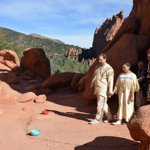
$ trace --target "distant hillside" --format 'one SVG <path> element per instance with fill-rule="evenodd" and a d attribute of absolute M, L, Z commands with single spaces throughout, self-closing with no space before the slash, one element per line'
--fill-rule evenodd
<path fill-rule="evenodd" d="M 0 27 L 0 49 L 7 48 L 14 50 L 16 50 L 16 49 L 21 51 L 26 48 L 32 47 L 36 47 L 43 48 L 48 55 L 50 55 L 54 53 L 61 54 L 65 54 L 71 46 L 72 47 L 76 47 L 72 45 L 68 45 L 64 43 L 59 40 L 58 40 L 47 38 L 43 36 L 36 34 L 26 35 L 26 34 L 11 30 L 7 28 L 4 28 Z"/>
<path fill-rule="evenodd" d="M 51 65 L 51 71 L 52 73 L 61 72 L 81 72 L 85 73 L 88 69 L 88 64 L 84 64 L 80 63 L 76 60 L 72 59 L 68 59 L 66 56 L 67 53 L 70 48 L 74 48 L 76 51 L 81 50 L 81 48 L 76 46 L 70 45 L 68 45 L 59 40 L 53 39 L 48 38 L 41 35 L 35 34 L 27 35 L 23 33 L 18 32 L 5 28 L 1 28 L 0 26 L 0 50 L 4 49 L 8 49 L 16 51 L 16 52 L 20 58 L 23 55 L 23 51 L 24 49 L 34 47 L 43 48 L 47 56 L 50 61 Z"/>
<path fill-rule="evenodd" d="M 65 44 L 65 43 L 57 39 L 53 39 L 45 36 L 33 33 L 31 34 L 29 34 L 29 36 L 36 37 L 42 39 L 48 39 L 53 41 L 56 42 Z"/>

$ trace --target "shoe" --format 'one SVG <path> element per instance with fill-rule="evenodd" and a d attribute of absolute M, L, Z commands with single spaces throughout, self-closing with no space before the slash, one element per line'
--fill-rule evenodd
<path fill-rule="evenodd" d="M 105 123 L 109 123 L 109 120 L 105 119 L 107 120 L 102 121 Z"/>
<path fill-rule="evenodd" d="M 94 125 L 96 124 L 99 124 L 100 122 L 98 120 L 94 119 L 95 120 L 92 120 L 88 123 Z"/>
<path fill-rule="evenodd" d="M 107 119 L 102 121 L 105 123 L 108 123 L 112 121 Z"/>
<path fill-rule="evenodd" d="M 122 124 L 121 120 L 119 120 L 117 121 L 112 123 L 112 125 L 121 125 Z"/>
<path fill-rule="evenodd" d="M 108 123 L 112 122 L 113 119 L 111 118 L 107 118 L 103 120 L 104 123 Z"/>

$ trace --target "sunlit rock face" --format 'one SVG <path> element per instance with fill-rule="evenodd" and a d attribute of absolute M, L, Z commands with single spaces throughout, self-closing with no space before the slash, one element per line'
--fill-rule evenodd
<path fill-rule="evenodd" d="M 101 27 L 98 27 L 96 28 L 93 40 L 93 44 L 92 48 L 96 55 L 97 54 L 98 54 L 114 37 L 121 26 L 124 20 L 123 17 L 123 11 L 121 11 L 121 12 L 115 15 L 111 18 L 107 18 L 105 22 L 103 23 Z"/>
<path fill-rule="evenodd" d="M 78 60 L 83 62 L 85 60 L 91 60 L 96 57 L 98 53 L 100 53 L 103 49 L 104 48 L 110 43 L 120 28 L 123 22 L 124 22 L 123 11 L 122 11 L 117 14 L 112 16 L 112 18 L 107 18 L 103 24 L 99 27 L 96 28 L 94 34 L 93 40 L 92 47 L 88 49 L 80 49 L 82 50 L 81 53 L 78 54 Z"/>
<path fill-rule="evenodd" d="M 28 48 L 23 51 L 23 56 L 21 60 L 21 67 L 26 70 L 32 70 L 32 73 L 36 75 L 37 76 L 43 77 L 45 79 L 49 77 L 51 73 L 50 68 L 50 63 L 48 59 L 45 54 L 44 50 L 40 48 Z"/>
<path fill-rule="evenodd" d="M 4 49 L 5 50 L 1 50 L 0 53 L 0 80 L 4 81 L 8 83 L 13 83 L 17 81 L 17 77 L 15 73 L 18 69 L 20 66 L 20 62 L 19 58 L 16 53 L 15 51 Z"/>
<path fill-rule="evenodd" d="M 20 67 L 20 61 L 18 56 L 15 51 L 4 49 L 5 50 L 1 50 L 0 53 L 0 64 L 5 66 L 5 69 L 8 70 L 14 70 L 19 67 Z"/>

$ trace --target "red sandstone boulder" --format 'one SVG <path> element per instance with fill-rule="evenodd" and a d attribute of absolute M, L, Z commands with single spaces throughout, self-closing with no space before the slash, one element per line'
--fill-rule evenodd
<path fill-rule="evenodd" d="M 6 83 L 2 81 L 0 81 L 0 104 L 5 104 L 9 105 L 16 104 L 16 100 L 21 94 L 13 89 Z"/>
<path fill-rule="evenodd" d="M 84 87 L 84 91 L 83 94 L 84 98 L 88 101 L 95 100 L 96 98 L 96 96 L 94 94 L 94 89 L 95 88 L 91 87 L 91 83 L 93 78 L 93 76 L 95 69 L 96 64 L 97 66 L 97 60 L 92 66 L 92 68 L 91 66 L 88 72 L 80 82 L 81 87 L 85 86 Z"/>
<path fill-rule="evenodd" d="M 79 83 L 80 79 L 86 74 L 80 73 L 76 73 L 73 77 L 71 84 L 72 89 L 78 89 L 79 85 Z"/>
<path fill-rule="evenodd" d="M 5 71 L 6 72 L 7 71 L 11 71 L 11 69 L 3 64 L 1 62 L 0 64 L 0 73 L 3 73 Z"/>
<path fill-rule="evenodd" d="M 54 89 L 52 88 L 62 87 L 66 86 L 71 85 L 71 82 L 73 78 L 76 73 L 66 72 L 62 72 L 64 73 L 58 73 L 51 75 L 48 79 L 43 82 L 42 86 L 45 88 L 49 88 Z"/>
<path fill-rule="evenodd" d="M 146 106 L 140 107 L 133 115 L 128 124 L 129 125 L 127 125 L 130 132 L 131 136 L 134 140 L 142 142 L 141 143 L 140 148 L 138 149 L 143 150 L 149 150 L 150 146 L 150 105 L 148 105 Z"/>
<path fill-rule="evenodd" d="M 86 76 L 84 76 L 79 80 L 78 87 L 79 92 L 80 91 L 84 91 L 85 90 L 86 82 Z"/>
<path fill-rule="evenodd" d="M 17 55 L 14 51 L 10 50 L 0 50 L 0 80 L 4 81 L 8 83 L 16 83 L 17 81 L 16 72 L 20 66 L 20 61 Z"/>
<path fill-rule="evenodd" d="M 17 83 L 18 81 L 17 77 L 15 73 L 16 72 L 10 71 L 0 71 L 0 80 L 5 81 L 7 83 L 12 84 L 13 83 Z"/>
<path fill-rule="evenodd" d="M 27 92 L 27 93 L 22 94 L 18 97 L 17 97 L 16 101 L 20 103 L 23 103 L 33 101 L 37 98 L 37 95 L 35 93 L 31 92 Z"/>
<path fill-rule="evenodd" d="M 30 70 L 37 76 L 39 76 L 45 79 L 49 77 L 51 73 L 50 70 L 50 63 L 44 52 L 44 50 L 40 48 L 28 48 L 23 51 L 23 56 L 21 60 L 21 67 L 25 69 L 26 70 Z"/>
<path fill-rule="evenodd" d="M 0 50 L 0 63 L 9 68 L 11 69 L 9 70 L 13 70 L 19 67 L 20 67 L 20 61 L 18 56 L 15 51 L 4 49 L 6 50 Z"/>
<path fill-rule="evenodd" d="M 46 98 L 47 100 L 46 95 L 42 94 L 44 95 L 40 95 L 35 98 L 34 102 L 38 103 L 42 103 L 46 102 Z"/>

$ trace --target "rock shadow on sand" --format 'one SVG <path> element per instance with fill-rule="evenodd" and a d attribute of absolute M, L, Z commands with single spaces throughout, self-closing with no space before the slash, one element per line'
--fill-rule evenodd
<path fill-rule="evenodd" d="M 92 141 L 76 147 L 75 148 L 74 150 L 138 150 L 138 144 L 140 143 L 136 142 L 120 137 L 107 136 L 103 136 L 101 137 L 97 137 Z"/>

